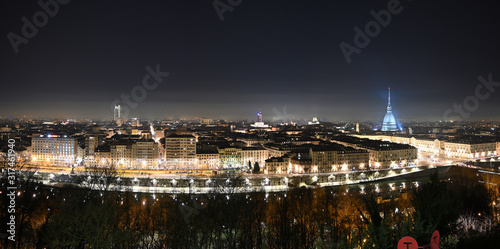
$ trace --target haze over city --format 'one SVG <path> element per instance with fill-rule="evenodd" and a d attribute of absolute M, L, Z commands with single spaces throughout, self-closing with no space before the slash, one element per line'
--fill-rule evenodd
<path fill-rule="evenodd" d="M 7 7 L 3 8 L 1 30 L 5 36 L 0 45 L 2 55 L 0 80 L 4 90 L 0 105 L 0 117 L 112 119 L 112 102 L 141 84 L 149 66 L 170 74 L 134 108 L 130 108 L 130 116 L 145 119 L 189 118 L 198 117 L 235 120 L 245 119 L 253 120 L 256 112 L 261 108 L 265 119 L 272 120 L 286 108 L 287 113 L 298 118 L 310 119 L 315 116 L 328 120 L 381 120 L 385 114 L 387 88 L 391 87 L 394 113 L 401 119 L 440 120 L 445 112 L 455 104 L 463 104 L 464 99 L 475 94 L 479 76 L 486 78 L 491 74 L 494 82 L 500 81 L 500 71 L 498 65 L 500 37 L 492 26 L 497 20 L 492 1 L 475 4 L 464 1 L 429 2 L 425 1 L 399 1 L 398 10 L 360 52 L 351 54 L 349 63 L 339 45 L 343 42 L 355 46 L 356 26 L 364 31 L 368 22 L 376 20 L 371 13 L 387 10 L 390 2 L 356 1 L 242 1 L 231 9 L 218 13 L 213 1 L 162 1 L 134 2 L 70 1 L 60 5 L 57 11 L 30 39 L 23 35 L 23 16 L 32 23 L 34 15 L 43 9 L 36 1 L 9 1 Z M 497 90 L 481 102 L 467 120 L 498 119 L 500 96 Z M 10 32 L 23 37 L 30 42 L 14 45 L 9 37 Z"/>

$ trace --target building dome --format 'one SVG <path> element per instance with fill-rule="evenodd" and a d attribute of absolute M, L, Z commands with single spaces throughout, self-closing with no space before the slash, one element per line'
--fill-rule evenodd
<path fill-rule="evenodd" d="M 398 131 L 398 126 L 397 128 L 396 120 L 393 114 L 393 113 L 388 111 L 385 116 L 383 120 L 382 131 Z"/>

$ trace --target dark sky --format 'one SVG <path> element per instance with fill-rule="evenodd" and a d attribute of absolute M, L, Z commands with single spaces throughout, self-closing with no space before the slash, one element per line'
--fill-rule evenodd
<path fill-rule="evenodd" d="M 253 119 L 261 107 L 266 121 L 281 115 L 310 119 L 313 115 L 328 120 L 353 120 L 382 119 L 385 112 L 387 86 L 392 88 L 393 109 L 401 119 L 439 120 L 454 103 L 462 104 L 467 96 L 474 96 L 476 87 L 481 84 L 476 77 L 492 75 L 494 81 L 500 81 L 500 37 L 498 29 L 500 18 L 494 1 L 400 1 L 401 13 L 391 15 L 391 19 L 359 54 L 353 54 L 351 64 L 347 62 L 339 46 L 342 41 L 354 46 L 355 26 L 363 30 L 368 22 L 375 20 L 370 11 L 386 10 L 389 1 L 331 0 L 304 1 L 284 0 L 244 0 L 220 20 L 211 0 L 183 1 L 120 1 L 74 0 L 64 5 L 60 4 L 58 12 L 25 44 L 18 45 L 19 53 L 15 53 L 7 34 L 11 32 L 22 37 L 23 16 L 30 20 L 42 9 L 35 1 L 6 0 L 2 8 L 1 71 L 2 96 L 0 104 L 0 117 L 107 118 L 112 119 L 111 102 L 141 86 L 148 65 L 170 74 L 134 108 L 130 108 L 130 116 L 144 118 L 201 117 L 232 119 Z M 499 119 L 500 87 L 469 110 L 470 119 Z"/>

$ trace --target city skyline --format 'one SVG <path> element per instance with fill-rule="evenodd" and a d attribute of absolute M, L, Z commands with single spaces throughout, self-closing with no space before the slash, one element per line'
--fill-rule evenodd
<path fill-rule="evenodd" d="M 232 122 L 246 122 L 254 120 L 258 122 L 266 121 L 273 122 L 283 122 L 288 123 L 291 121 L 310 121 L 317 122 L 318 116 L 301 116 L 289 113 L 285 105 L 281 111 L 275 108 L 264 119 L 261 107 L 257 113 L 257 117 L 229 119 L 213 116 L 192 116 L 166 115 L 162 118 L 144 118 L 144 115 L 140 116 L 130 115 L 128 107 L 125 107 L 127 113 L 123 115 L 123 107 L 120 105 L 114 105 L 112 109 L 112 115 L 102 118 L 93 118 L 85 117 L 77 118 L 73 116 L 55 117 L 29 117 L 31 116 L 15 117 L 11 116 L 7 117 L 0 117 L 0 119 L 6 119 L 43 120 L 92 120 L 101 122 L 104 121 L 114 121 L 121 125 L 122 123 L 139 119 L 148 121 L 157 120 L 196 120 L 200 119 L 221 120 Z M 490 121 L 494 122 L 499 120 L 492 118 L 486 119 L 473 119 L 465 120 L 461 118 L 455 119 L 399 119 L 398 114 L 394 115 L 391 103 L 390 90 L 390 86 L 388 89 L 388 97 L 385 116 L 382 118 L 357 118 L 346 120 L 324 118 L 320 116 L 319 120 L 326 122 L 371 122 L 380 123 L 380 128 L 375 124 L 375 129 L 380 129 L 383 131 L 398 131 L 402 130 L 404 122 L 412 122 L 416 121 L 427 122 L 458 122 L 463 121 L 467 122 L 482 121 Z M 450 108 L 450 113 L 454 110 Z M 397 128 L 388 128 L 393 126 Z M 454 113 L 458 115 L 461 113 Z"/>
<path fill-rule="evenodd" d="M 261 107 L 268 118 L 281 114 L 310 119 L 315 116 L 330 120 L 381 120 L 385 113 L 385 90 L 391 85 L 394 95 L 395 114 L 401 119 L 442 120 L 449 109 L 475 95 L 477 86 L 482 84 L 478 77 L 497 82 L 500 74 L 495 60 L 500 54 L 496 46 L 500 40 L 499 36 L 489 28 L 496 18 L 490 1 L 479 5 L 399 1 L 399 8 L 387 18 L 388 4 L 395 1 L 372 3 L 347 2 L 337 3 L 321 1 L 313 5 L 282 1 L 270 3 L 244 1 L 221 14 L 214 6 L 212 1 L 192 3 L 182 2 L 163 2 L 115 4 L 92 1 L 84 3 L 59 1 L 57 11 L 52 7 L 46 23 L 41 23 L 32 38 L 23 36 L 23 27 L 45 8 L 38 4 L 12 2 L 4 9 L 2 27 L 5 37 L 0 43 L 3 56 L 0 80 L 5 89 L 13 93 L 2 97 L 0 117 L 111 119 L 112 104 L 123 95 L 130 95 L 152 71 L 163 72 L 162 82 L 151 88 L 130 112 L 131 118 L 152 119 L 207 117 L 234 120 L 253 120 L 255 111 Z M 498 119 L 499 94 L 492 90 L 462 120 Z M 359 48 L 355 40 L 359 29 L 365 35 L 368 23 L 378 20 L 379 30 L 360 51 L 346 56 L 342 43 Z M 26 38 L 26 44 L 14 39 L 12 34 Z M 455 111 L 449 119 L 457 119 Z"/>

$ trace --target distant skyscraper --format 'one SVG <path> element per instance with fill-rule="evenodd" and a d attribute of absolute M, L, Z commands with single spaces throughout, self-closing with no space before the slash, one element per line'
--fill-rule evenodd
<path fill-rule="evenodd" d="M 256 122 L 263 122 L 263 118 L 262 113 L 260 110 L 257 114 L 258 121 Z"/>
<path fill-rule="evenodd" d="M 118 126 L 121 126 L 123 123 L 122 114 L 122 110 L 120 105 L 115 105 L 114 110 L 114 120 Z"/>
<path fill-rule="evenodd" d="M 390 87 L 388 90 L 388 101 L 387 112 L 383 120 L 382 129 L 380 130 L 385 131 L 397 131 L 399 130 L 397 126 L 396 120 L 392 112 L 392 110 L 390 98 Z"/>
<path fill-rule="evenodd" d="M 121 107 L 120 105 L 115 105 L 114 110 L 114 121 L 118 121 L 117 120 L 122 118 L 122 114 Z"/>

